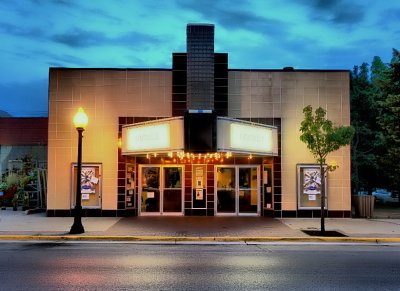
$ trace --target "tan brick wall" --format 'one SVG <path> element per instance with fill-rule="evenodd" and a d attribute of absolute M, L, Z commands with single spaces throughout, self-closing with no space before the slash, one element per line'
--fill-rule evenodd
<path fill-rule="evenodd" d="M 89 118 L 89 123 L 84 133 L 83 146 L 83 162 L 90 163 L 102 163 L 103 168 L 102 209 L 117 209 L 117 202 L 118 140 L 118 116 L 142 116 L 146 117 L 159 116 L 171 116 L 172 92 L 172 73 L 168 70 L 144 70 L 63 69 L 51 69 L 49 84 L 49 127 L 48 150 L 48 209 L 69 209 L 71 202 L 71 164 L 77 161 L 77 133 L 72 123 L 73 117 L 79 107 L 83 107 Z"/>
<path fill-rule="evenodd" d="M 297 210 L 296 177 L 296 163 L 315 163 L 305 144 L 299 140 L 300 134 L 299 130 L 303 115 L 302 111 L 305 106 L 312 105 L 314 109 L 320 106 L 327 110 L 327 117 L 337 125 L 350 125 L 350 111 L 349 72 L 343 71 L 295 71 L 291 72 L 279 71 L 237 71 L 231 70 L 229 74 L 229 100 L 228 109 L 230 117 L 239 118 L 281 118 L 282 122 L 282 210 Z M 328 179 L 329 210 L 351 210 L 351 204 L 350 147 L 346 147 L 328 156 L 328 160 L 335 159 L 340 167 L 334 172 L 329 174 Z"/>

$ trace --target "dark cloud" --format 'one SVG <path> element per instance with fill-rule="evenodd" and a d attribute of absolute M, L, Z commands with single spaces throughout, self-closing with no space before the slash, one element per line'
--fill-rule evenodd
<path fill-rule="evenodd" d="M 73 7 L 77 6 L 77 4 L 72 1 L 64 0 L 30 0 L 31 3 L 35 5 L 46 5 L 50 3 L 54 5 L 62 6 Z"/>
<path fill-rule="evenodd" d="M 92 32 L 87 31 L 77 28 L 75 28 L 67 32 L 53 35 L 50 39 L 58 43 L 64 44 L 64 45 L 76 48 L 94 46 L 101 44 L 105 42 L 106 38 L 104 34 L 100 32 L 96 32 L 92 31 Z"/>
<path fill-rule="evenodd" d="M 2 32 L 9 35 L 16 36 L 26 37 L 35 38 L 40 38 L 44 37 L 45 33 L 42 29 L 33 27 L 26 27 L 28 28 L 18 26 L 13 24 L 11 24 L 4 22 L 0 22 L 0 32 Z"/>
<path fill-rule="evenodd" d="M 60 43 L 73 48 L 81 48 L 97 46 L 110 45 L 136 45 L 138 46 L 149 43 L 149 44 L 156 45 L 165 40 L 161 37 L 154 37 L 149 35 L 134 31 L 129 32 L 124 34 L 120 36 L 108 36 L 101 32 L 93 31 L 89 31 L 77 28 L 75 28 L 67 32 L 58 34 L 51 36 L 51 40 L 55 42 Z"/>
<path fill-rule="evenodd" d="M 217 24 L 222 26 L 228 30 L 242 29 L 264 33 L 265 33 L 273 37 L 278 36 L 287 32 L 287 25 L 282 21 L 261 17 L 253 13 L 244 10 L 240 7 L 230 1 L 225 0 L 223 1 L 207 0 L 203 1 L 191 0 L 177 0 L 177 4 L 185 9 L 189 9 L 201 14 L 203 18 L 211 20 Z"/>
<path fill-rule="evenodd" d="M 358 4 L 353 1 L 345 0 L 300 0 L 299 2 L 311 8 L 311 18 L 321 21 L 326 21 L 331 22 L 334 24 L 345 25 L 350 26 L 361 22 L 365 17 L 367 7 Z"/>

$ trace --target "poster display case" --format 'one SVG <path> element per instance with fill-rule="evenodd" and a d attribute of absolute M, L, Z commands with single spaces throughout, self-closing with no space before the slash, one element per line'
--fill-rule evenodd
<path fill-rule="evenodd" d="M 102 163 L 82 163 L 82 167 L 80 175 L 81 195 L 81 204 L 83 209 L 88 208 L 101 208 L 102 174 Z M 77 170 L 77 163 L 72 163 L 71 168 L 71 208 L 75 208 L 76 196 L 76 184 L 78 179 Z"/>
<path fill-rule="evenodd" d="M 264 164 L 263 167 L 263 174 L 262 179 L 263 183 L 264 203 L 264 209 L 272 210 L 273 208 L 273 177 L 273 173 L 272 164 Z"/>
<path fill-rule="evenodd" d="M 125 188 L 126 196 L 126 209 L 131 209 L 135 208 L 135 201 L 136 201 L 135 197 L 136 181 L 136 177 L 135 164 L 130 163 L 126 163 L 126 184 Z"/>
<path fill-rule="evenodd" d="M 206 169 L 207 171 L 206 165 L 193 165 L 192 178 L 192 207 L 197 209 L 202 208 L 206 208 L 207 202 L 206 188 L 207 174 Z"/>
<path fill-rule="evenodd" d="M 319 165 L 313 164 L 308 165 L 297 165 L 297 178 L 298 200 L 298 209 L 321 209 L 321 195 L 322 197 L 321 188 L 321 174 L 320 170 Z M 326 174 L 324 178 L 325 180 L 325 209 L 327 209 L 328 196 L 327 187 L 327 181 Z"/>

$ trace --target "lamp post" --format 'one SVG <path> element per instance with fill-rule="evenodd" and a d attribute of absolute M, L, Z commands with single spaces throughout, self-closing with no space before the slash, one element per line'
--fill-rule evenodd
<path fill-rule="evenodd" d="M 78 155 L 77 168 L 76 191 L 76 199 L 74 211 L 74 222 L 70 230 L 69 234 L 79 234 L 84 233 L 84 228 L 81 219 L 82 215 L 81 196 L 81 182 L 82 160 L 82 144 L 83 132 L 88 122 L 88 118 L 82 107 L 80 107 L 74 117 L 73 121 L 74 125 L 78 132 Z"/>

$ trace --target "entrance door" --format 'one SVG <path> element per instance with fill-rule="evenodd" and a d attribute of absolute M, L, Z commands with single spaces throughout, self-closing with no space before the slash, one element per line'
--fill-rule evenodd
<path fill-rule="evenodd" d="M 258 215 L 260 207 L 259 205 L 260 201 L 259 188 L 259 175 L 258 166 L 216 166 L 216 186 L 217 190 L 216 201 L 216 215 Z"/>
<path fill-rule="evenodd" d="M 238 181 L 239 185 L 238 209 L 239 214 L 257 214 L 258 212 L 259 197 L 258 176 L 258 168 L 254 166 L 250 167 L 240 167 L 238 174 L 239 176 Z"/>
<path fill-rule="evenodd" d="M 182 183 L 183 179 L 182 174 L 182 166 L 162 166 L 158 165 L 146 166 L 142 165 L 139 167 L 140 171 L 140 183 L 139 188 L 140 192 L 139 199 L 139 205 L 141 205 L 140 214 L 143 215 L 151 215 L 174 214 L 181 215 L 183 212 L 182 202 L 183 192 L 183 188 Z"/>
<path fill-rule="evenodd" d="M 182 198 L 183 191 L 182 180 L 182 167 L 163 167 L 163 182 L 162 186 L 163 194 L 162 209 L 163 209 L 162 213 L 182 213 L 182 203 L 183 205 Z"/>

